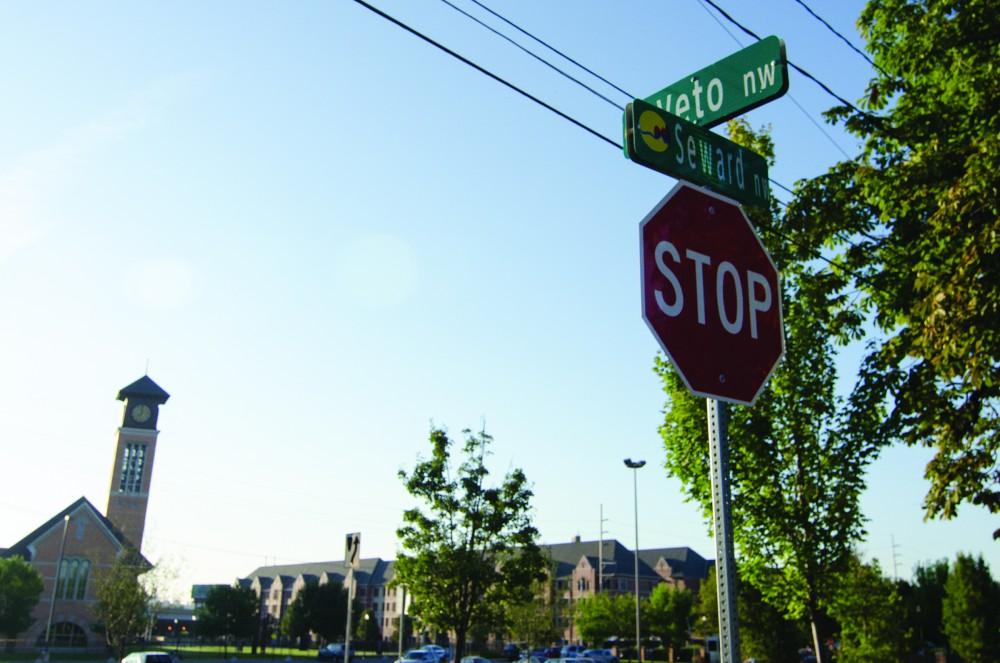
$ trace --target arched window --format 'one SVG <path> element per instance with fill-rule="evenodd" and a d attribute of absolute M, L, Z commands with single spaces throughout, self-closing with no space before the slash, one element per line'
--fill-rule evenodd
<path fill-rule="evenodd" d="M 88 643 L 85 631 L 79 625 L 69 622 L 59 622 L 52 624 L 50 636 L 51 645 L 55 647 L 87 647 Z M 43 629 L 37 639 L 36 645 L 40 648 L 45 646 L 45 638 L 46 634 Z"/>

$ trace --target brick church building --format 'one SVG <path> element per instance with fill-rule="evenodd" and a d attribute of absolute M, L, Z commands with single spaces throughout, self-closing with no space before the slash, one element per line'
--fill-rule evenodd
<path fill-rule="evenodd" d="M 157 425 L 159 410 L 170 395 L 146 375 L 119 391 L 117 399 L 124 402 L 123 418 L 117 432 L 107 507 L 104 514 L 83 496 L 78 499 L 7 549 L 0 548 L 0 557 L 22 557 L 36 569 L 43 579 L 44 589 L 33 614 L 33 622 L 26 632 L 17 635 L 15 647 L 44 647 L 48 638 L 49 646 L 94 649 L 104 647 L 103 637 L 92 630 L 96 598 L 95 577 L 110 567 L 116 558 L 128 549 L 141 550 L 146 513 L 158 434 Z"/>

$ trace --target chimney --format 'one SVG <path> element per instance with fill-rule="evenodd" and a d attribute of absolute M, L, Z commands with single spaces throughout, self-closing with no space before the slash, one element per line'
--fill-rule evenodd
<path fill-rule="evenodd" d="M 581 542 L 581 538 L 579 534 L 578 534 L 573 537 L 573 543 L 579 543 Z"/>

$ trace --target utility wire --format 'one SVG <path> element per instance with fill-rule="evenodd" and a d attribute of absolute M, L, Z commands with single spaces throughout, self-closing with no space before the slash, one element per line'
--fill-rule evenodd
<path fill-rule="evenodd" d="M 556 114 L 619 150 L 622 150 L 622 146 L 575 119 L 553 107 L 496 75 L 423 34 L 408 25 L 362 0 L 353 0 L 358 4 L 445 52 L 459 60 Z M 790 243 L 802 246 L 794 239 L 778 229 L 773 229 L 781 236 Z M 820 255 L 819 258 L 832 266 L 841 267 L 838 263 Z M 790 193 L 794 193 L 791 189 L 769 178 L 772 183 Z M 788 204 L 775 198 L 778 203 L 783 205 L 787 208 Z M 478 0 L 471 0 L 477 4 Z"/>
<path fill-rule="evenodd" d="M 478 0 L 470 0 L 472 2 L 517 30 L 565 59 L 581 69 L 625 95 L 631 99 L 637 98 L 636 95 L 631 94 L 564 53 L 519 26 L 488 7 Z"/>
<path fill-rule="evenodd" d="M 840 145 L 813 116 L 813 115 L 806 110 L 791 93 L 787 93 L 788 98 L 805 116 L 827 139 L 845 158 L 850 159 L 850 155 Z M 703 0 L 699 0 L 699 4 L 704 10 L 730 37 L 736 44 L 742 48 L 743 44 L 715 14 L 710 11 Z M 777 185 L 788 191 L 787 187 Z"/>
<path fill-rule="evenodd" d="M 826 27 L 830 31 L 844 42 L 847 46 L 860 55 L 871 65 L 884 75 L 890 78 L 896 78 L 873 61 L 866 53 L 859 49 L 852 43 L 841 33 L 833 27 L 808 6 L 803 0 L 794 0 L 801 6 L 812 16 Z"/>
<path fill-rule="evenodd" d="M 511 38 L 490 26 L 476 17 L 457 6 L 448 0 L 440 0 L 445 4 L 486 29 L 505 40 L 522 51 L 566 78 L 572 81 L 619 110 L 624 111 L 624 107 L 593 89 L 578 79 L 569 74 L 523 46 Z"/>
<path fill-rule="evenodd" d="M 853 104 L 837 94 L 824 83 L 807 71 L 789 60 L 788 65 L 793 68 L 801 74 L 815 83 L 823 90 L 843 104 L 858 113 L 864 113 Z M 761 38 L 751 30 L 740 23 L 719 6 L 712 0 L 702 0 L 710 5 L 724 17 L 739 28 L 748 35 L 759 41 Z"/>
<path fill-rule="evenodd" d="M 622 145 L 618 143 L 579 121 L 477 64 L 443 45 L 390 15 L 362 0 L 353 0 L 358 4 L 407 31 L 455 58 L 552 112 L 619 150 L 623 149 Z"/>

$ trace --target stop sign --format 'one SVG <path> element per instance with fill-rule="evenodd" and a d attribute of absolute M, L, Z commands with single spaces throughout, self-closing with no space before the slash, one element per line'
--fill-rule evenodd
<path fill-rule="evenodd" d="M 784 344 L 778 271 L 741 208 L 735 202 L 702 188 L 681 182 L 647 216 L 640 224 L 643 317 L 690 390 L 697 395 L 748 405 L 754 402 L 783 353 Z"/>

